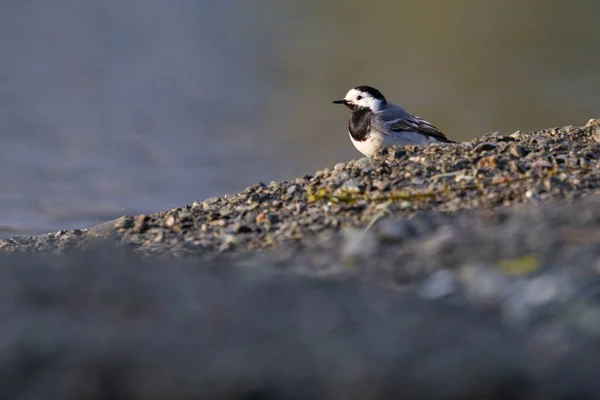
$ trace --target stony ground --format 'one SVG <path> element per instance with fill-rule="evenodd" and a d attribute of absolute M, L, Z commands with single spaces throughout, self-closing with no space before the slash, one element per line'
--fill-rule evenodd
<path fill-rule="evenodd" d="M 147 216 L 124 217 L 87 230 L 66 231 L 34 237 L 16 237 L 0 241 L 0 294 L 0 311 L 5 317 L 0 343 L 7 351 L 0 359 L 6 382 L 0 385 L 0 398 L 123 399 L 366 399 L 411 398 L 434 399 L 597 399 L 600 394 L 596 371 L 600 366 L 600 195 L 600 120 L 582 126 L 508 135 L 488 134 L 470 143 L 424 148 L 398 148 L 381 152 L 375 160 L 354 160 L 289 182 L 254 185 L 241 193 Z"/>
<path fill-rule="evenodd" d="M 600 187 L 600 120 L 591 120 L 584 128 L 571 126 L 526 133 L 518 132 L 508 135 L 490 133 L 472 141 L 454 145 L 432 145 L 426 148 L 412 146 L 382 151 L 375 160 L 361 159 L 339 164 L 289 182 L 258 183 L 235 195 L 214 198 L 150 215 L 126 216 L 87 230 L 63 231 L 31 238 L 17 237 L 0 241 L 0 249 L 9 252 L 17 250 L 60 251 L 65 247 L 86 245 L 91 237 L 110 237 L 147 253 L 193 254 L 266 248 L 289 241 L 302 241 L 315 233 L 352 226 L 366 226 L 386 214 L 409 218 L 419 210 L 434 210 L 445 213 L 468 209 L 491 209 L 501 206 L 561 199 L 574 199 L 597 191 Z"/>

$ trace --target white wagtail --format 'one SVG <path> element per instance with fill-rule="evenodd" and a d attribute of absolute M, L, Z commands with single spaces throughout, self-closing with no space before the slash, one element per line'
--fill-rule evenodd
<path fill-rule="evenodd" d="M 431 143 L 456 143 L 446 138 L 443 133 L 430 123 L 408 112 L 401 107 L 388 101 L 379 90 L 369 86 L 359 86 L 350 90 L 342 100 L 333 101 L 333 103 L 346 105 L 352 112 L 348 125 L 349 134 L 352 142 L 357 149 L 370 159 L 379 148 L 394 145 L 418 145 L 425 146 Z"/>

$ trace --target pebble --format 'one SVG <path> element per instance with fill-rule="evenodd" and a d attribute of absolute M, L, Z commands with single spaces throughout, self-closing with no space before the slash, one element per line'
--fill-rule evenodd
<path fill-rule="evenodd" d="M 342 232 L 343 238 L 343 243 L 341 249 L 341 257 L 347 259 L 358 259 L 365 260 L 377 253 L 378 242 L 373 233 L 371 232 L 360 229 L 349 228 Z"/>
<path fill-rule="evenodd" d="M 295 194 L 299 189 L 298 190 L 298 185 L 291 185 L 287 190 L 286 194 L 289 196 L 291 196 Z"/>
<path fill-rule="evenodd" d="M 485 307 L 495 307 L 500 306 L 507 295 L 509 287 L 507 278 L 502 275 L 489 266 L 484 264 L 478 264 L 474 265 L 466 265 L 460 269 L 460 278 L 465 286 L 465 294 L 475 303 Z"/>
<path fill-rule="evenodd" d="M 357 179 L 347 179 L 342 185 L 342 189 L 349 192 L 360 192 L 360 181 Z"/>
<path fill-rule="evenodd" d="M 144 215 L 140 215 L 135 217 L 134 222 L 132 229 L 135 233 L 144 233 L 148 227 L 148 223 L 147 223 L 149 219 L 148 216 Z"/>
<path fill-rule="evenodd" d="M 420 291 L 421 296 L 428 299 L 435 299 L 447 296 L 455 292 L 458 288 L 457 282 L 453 272 L 446 270 L 441 270 L 433 273 L 421 286 Z"/>
<path fill-rule="evenodd" d="M 473 152 L 479 153 L 485 151 L 493 150 L 496 149 L 497 145 L 498 144 L 493 143 L 485 142 L 478 145 L 474 148 Z"/>
<path fill-rule="evenodd" d="M 405 221 L 399 220 L 386 219 L 380 223 L 376 226 L 375 233 L 380 241 L 399 242 L 411 238 L 411 231 L 409 225 Z"/>

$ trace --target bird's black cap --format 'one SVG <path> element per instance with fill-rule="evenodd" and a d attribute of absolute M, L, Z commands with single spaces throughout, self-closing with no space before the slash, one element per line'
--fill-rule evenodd
<path fill-rule="evenodd" d="M 386 101 L 386 99 L 380 91 L 370 86 L 366 85 L 361 85 L 363 86 L 358 86 L 353 89 L 358 90 L 364 92 L 369 93 L 373 98 L 378 99 L 385 101 Z"/>

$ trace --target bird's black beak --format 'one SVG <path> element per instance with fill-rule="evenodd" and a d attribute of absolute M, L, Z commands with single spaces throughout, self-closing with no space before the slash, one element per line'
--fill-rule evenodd
<path fill-rule="evenodd" d="M 341 104 L 348 105 L 348 101 L 345 99 L 341 99 L 343 100 L 336 100 L 331 103 L 335 104 Z"/>

